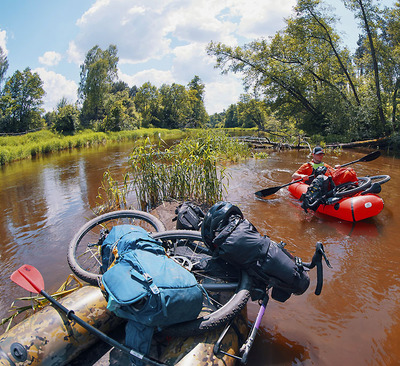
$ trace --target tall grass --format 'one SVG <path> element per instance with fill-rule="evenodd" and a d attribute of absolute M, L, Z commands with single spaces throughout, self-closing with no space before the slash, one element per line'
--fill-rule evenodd
<path fill-rule="evenodd" d="M 170 148 L 160 145 L 151 144 L 149 140 L 141 140 L 135 147 L 130 157 L 130 169 L 129 173 L 131 188 L 135 193 L 140 209 L 148 209 L 156 206 L 163 201 L 172 199 L 183 200 L 192 200 L 210 205 L 223 198 L 223 193 L 227 176 L 226 171 L 221 162 L 226 161 L 235 161 L 250 156 L 250 151 L 247 146 L 230 139 L 226 134 L 211 131 L 199 132 L 194 136 L 186 138 Z"/>

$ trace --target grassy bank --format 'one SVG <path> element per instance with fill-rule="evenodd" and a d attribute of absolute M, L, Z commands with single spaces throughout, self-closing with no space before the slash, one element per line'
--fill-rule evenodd
<path fill-rule="evenodd" d="M 90 130 L 86 130 L 71 136 L 65 136 L 46 130 L 30 133 L 20 136 L 0 136 L 0 165 L 10 164 L 14 161 L 31 158 L 41 154 L 46 154 L 68 149 L 81 148 L 89 147 L 110 142 L 119 142 L 139 139 L 149 137 L 149 138 L 178 139 L 187 135 L 186 131 L 178 130 L 156 129 L 141 129 L 132 131 L 110 132 L 106 133 L 100 132 L 94 132 Z"/>

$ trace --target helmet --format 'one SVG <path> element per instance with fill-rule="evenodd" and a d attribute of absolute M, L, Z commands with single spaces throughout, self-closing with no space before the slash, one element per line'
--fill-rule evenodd
<path fill-rule="evenodd" d="M 238 215 L 243 219 L 243 215 L 241 211 L 237 206 L 225 201 L 221 201 L 212 206 L 205 216 L 201 229 L 202 238 L 204 242 L 211 250 L 215 250 L 215 246 L 213 243 L 216 233 L 222 230 L 224 226 L 228 224 L 230 216 L 234 215 Z"/>

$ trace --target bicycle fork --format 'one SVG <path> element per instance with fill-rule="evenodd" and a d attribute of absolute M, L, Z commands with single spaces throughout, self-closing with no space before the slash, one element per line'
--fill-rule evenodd
<path fill-rule="evenodd" d="M 220 349 L 221 343 L 225 336 L 229 330 L 233 323 L 234 319 L 230 322 L 221 334 L 213 349 L 214 354 L 217 355 L 220 353 L 239 360 L 242 364 L 246 364 L 247 362 L 248 355 L 254 342 L 257 333 L 261 323 L 261 321 L 264 315 L 267 304 L 268 304 L 269 298 L 268 291 L 264 297 L 258 313 L 255 321 L 250 332 L 248 337 L 245 342 L 240 348 L 241 357 L 228 353 Z"/>

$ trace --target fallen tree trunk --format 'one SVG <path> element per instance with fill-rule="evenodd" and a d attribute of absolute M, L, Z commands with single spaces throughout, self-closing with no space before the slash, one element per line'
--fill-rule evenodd
<path fill-rule="evenodd" d="M 346 148 L 365 147 L 378 148 L 376 149 L 388 147 L 389 142 L 389 138 L 384 137 L 386 138 L 373 139 L 361 141 L 357 141 L 348 143 L 343 143 L 327 144 L 326 147 L 329 148 Z"/>

